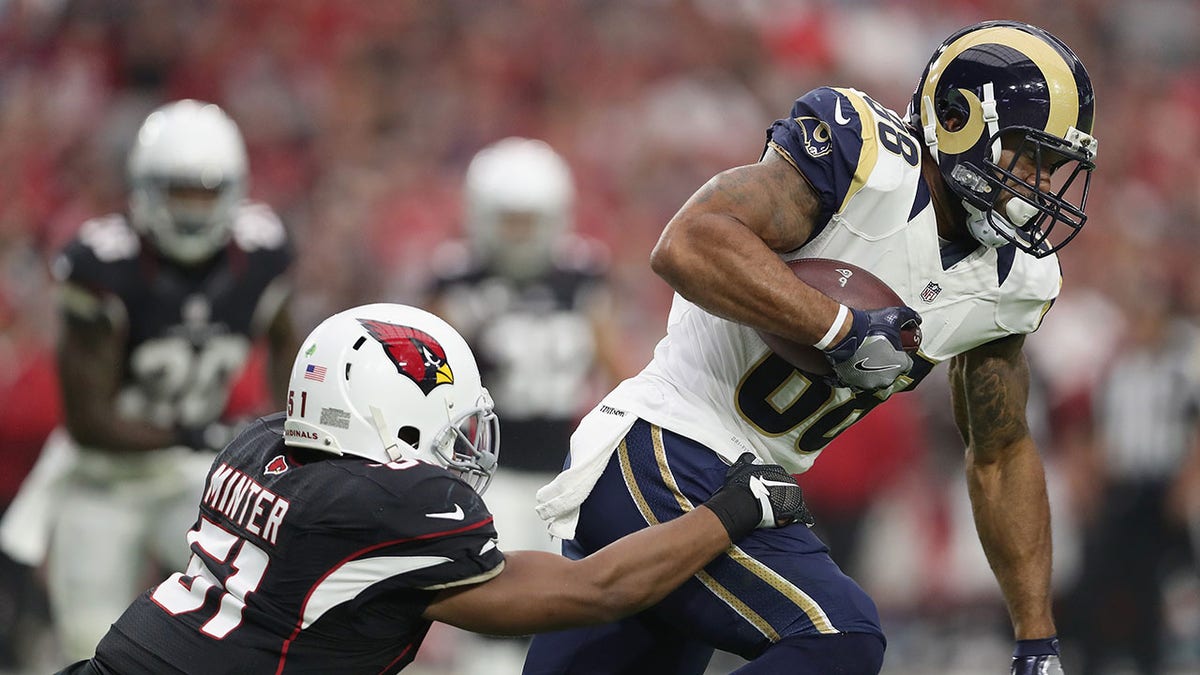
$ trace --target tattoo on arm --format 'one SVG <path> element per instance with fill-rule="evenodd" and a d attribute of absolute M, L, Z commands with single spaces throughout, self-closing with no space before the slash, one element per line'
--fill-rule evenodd
<path fill-rule="evenodd" d="M 998 451 L 1029 434 L 1025 411 L 1029 389 L 1029 372 L 1027 362 L 1021 350 L 1025 336 L 1018 335 L 1000 339 L 972 350 L 953 359 L 950 368 L 950 376 L 955 419 L 964 440 L 981 461 L 986 461 Z"/>
<path fill-rule="evenodd" d="M 757 235 L 773 250 L 780 252 L 791 251 L 803 244 L 812 230 L 819 207 L 818 195 L 795 168 L 775 152 L 768 152 L 760 163 L 728 170 L 717 175 L 695 193 L 684 208 L 713 213 L 724 213 L 734 218 Z"/>

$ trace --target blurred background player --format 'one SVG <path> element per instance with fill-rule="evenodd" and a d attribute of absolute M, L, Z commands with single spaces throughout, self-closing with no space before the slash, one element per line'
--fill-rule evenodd
<path fill-rule="evenodd" d="M 569 164 L 545 141 L 510 136 L 482 149 L 472 159 L 464 176 L 464 238 L 441 246 L 433 264 L 434 277 L 429 305 L 434 313 L 445 317 L 471 344 L 504 424 L 500 430 L 504 459 L 487 496 L 503 547 L 558 552 L 557 546 L 534 511 L 536 491 L 561 470 L 571 434 L 582 411 L 597 400 L 599 392 L 622 378 L 623 356 L 618 350 L 605 247 L 572 232 L 576 190 Z M 473 636 L 467 639 L 480 650 L 460 654 L 457 660 L 489 665 L 491 673 L 505 672 L 498 659 L 506 659 L 512 672 L 519 672 L 524 652 L 524 640 L 500 641 Z"/>
<path fill-rule="evenodd" d="M 601 389 L 622 377 L 622 357 L 617 348 L 605 250 L 597 243 L 571 233 L 575 190 L 571 172 L 565 160 L 544 141 L 511 137 L 484 148 L 472 159 L 465 177 L 465 239 L 444 245 L 435 259 L 433 290 L 429 305 L 459 330 L 473 347 L 505 423 L 501 436 L 506 459 L 491 489 L 489 503 L 500 516 L 500 536 L 507 546 L 554 551 L 545 527 L 533 511 L 533 493 L 562 467 L 570 435 L 579 416 Z"/>
<path fill-rule="evenodd" d="M 54 263 L 53 272 L 60 285 L 61 322 L 57 361 L 64 424 L 51 438 L 2 526 L 7 551 L 31 565 L 46 553 L 48 591 L 62 649 L 68 661 L 89 656 L 96 643 L 160 565 L 174 568 L 185 564 L 189 554 L 184 535 L 194 519 L 199 491 L 214 453 L 232 436 L 225 414 L 234 386 L 246 368 L 257 339 L 265 336 L 270 351 L 269 378 L 276 398 L 281 402 L 296 341 L 287 310 L 290 245 L 282 223 L 267 205 L 247 201 L 247 153 L 238 127 L 217 105 L 185 99 L 159 107 L 144 119 L 128 158 L 129 209 L 85 222 Z"/>
<path fill-rule="evenodd" d="M 1091 396 L 1091 437 L 1074 456 L 1083 531 L 1084 560 L 1071 604 L 1076 624 L 1069 633 L 1078 652 L 1080 675 L 1102 675 L 1116 664 L 1130 665 L 1137 675 L 1157 675 L 1164 672 L 1167 587 L 1188 570 L 1195 570 L 1182 505 L 1195 486 L 1194 466 L 1200 454 L 1197 420 L 1200 416 L 1200 334 L 1194 325 L 1172 318 L 1179 293 L 1164 282 L 1158 270 L 1141 265 L 1113 272 L 1126 278 L 1126 294 L 1120 297 L 1125 317 L 1121 350 L 1114 354 Z"/>

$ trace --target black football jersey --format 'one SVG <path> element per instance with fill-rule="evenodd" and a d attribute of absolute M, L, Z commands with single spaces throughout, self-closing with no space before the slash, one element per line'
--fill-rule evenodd
<path fill-rule="evenodd" d="M 482 581 L 500 572 L 503 563 L 490 513 L 476 491 L 442 467 L 410 460 L 383 464 L 356 457 L 290 449 L 283 444 L 283 413 L 254 422 L 217 457 L 208 475 L 196 525 L 187 535 L 193 555 L 187 571 L 175 574 L 137 599 L 99 643 L 93 663 L 103 672 L 129 674 L 200 673 L 395 673 L 411 662 L 431 623 L 420 616 L 439 589 Z"/>
<path fill-rule="evenodd" d="M 606 282 L 607 266 L 605 251 L 593 242 L 571 236 L 559 246 L 551 267 L 533 278 L 514 279 L 491 271 L 485 262 L 472 255 L 469 247 L 458 242 L 443 247 L 437 255 L 432 293 L 440 299 L 439 309 L 469 342 L 479 364 L 482 380 L 493 396 L 500 419 L 504 469 L 555 471 L 560 470 L 579 411 L 590 402 L 587 380 L 595 362 L 596 350 L 588 305 Z"/>
<path fill-rule="evenodd" d="M 285 273 L 294 255 L 284 227 L 268 206 L 247 202 L 235 215 L 230 243 L 209 262 L 193 267 L 182 267 L 157 254 L 152 244 L 134 230 L 123 215 L 115 214 L 87 221 L 54 262 L 54 274 L 63 287 L 63 307 L 70 321 L 107 320 L 125 335 L 124 374 L 117 405 L 121 413 L 165 428 L 175 426 L 199 427 L 218 419 L 226 404 L 233 383 L 246 364 L 253 342 L 271 323 L 289 292 Z"/>

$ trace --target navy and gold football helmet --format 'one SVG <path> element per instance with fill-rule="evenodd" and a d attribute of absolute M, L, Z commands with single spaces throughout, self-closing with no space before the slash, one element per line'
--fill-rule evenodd
<path fill-rule="evenodd" d="M 1080 60 L 1060 39 L 1035 26 L 1013 21 L 988 21 L 963 28 L 946 39 L 933 55 L 922 76 L 908 108 L 909 122 L 919 129 L 949 188 L 963 201 L 971 234 L 984 245 L 996 247 L 1012 244 L 1036 257 L 1048 256 L 1069 242 L 1086 222 L 1085 204 L 1098 141 L 1092 136 L 1095 100 L 1091 81 Z M 1040 169 L 1031 185 L 1014 176 L 1012 170 L 1021 155 L 1029 156 Z M 1054 171 L 1053 187 L 1049 191 L 1033 187 L 1043 184 L 1042 170 Z M 1001 164 L 1001 149 L 1010 148 L 1012 159 Z"/>

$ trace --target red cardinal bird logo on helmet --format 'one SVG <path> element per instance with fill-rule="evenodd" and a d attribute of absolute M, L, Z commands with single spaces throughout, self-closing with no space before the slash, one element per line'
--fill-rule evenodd
<path fill-rule="evenodd" d="M 446 359 L 445 351 L 438 341 L 427 333 L 411 327 L 366 319 L 357 319 L 367 332 L 382 344 L 387 355 L 399 372 L 413 380 L 426 396 L 438 385 L 453 383 L 453 373 Z"/>

